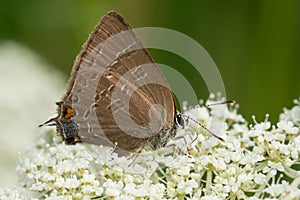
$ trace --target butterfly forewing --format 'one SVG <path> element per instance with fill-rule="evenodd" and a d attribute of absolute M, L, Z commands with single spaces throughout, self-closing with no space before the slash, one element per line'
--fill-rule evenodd
<path fill-rule="evenodd" d="M 168 130 L 174 127 L 174 118 L 176 110 L 173 95 L 166 81 L 158 68 L 154 63 L 152 58 L 135 34 L 129 24 L 125 22 L 121 16 L 115 12 L 110 12 L 102 19 L 88 39 L 74 64 L 71 76 L 66 93 L 59 105 L 59 116 L 57 119 L 60 127 L 65 120 L 65 110 L 71 107 L 73 115 L 72 118 L 78 130 L 78 135 L 81 141 L 94 144 L 113 145 L 117 144 L 117 147 L 129 151 L 137 151 L 145 146 L 155 138 L 160 142 L 159 138 L 164 138 Z"/>

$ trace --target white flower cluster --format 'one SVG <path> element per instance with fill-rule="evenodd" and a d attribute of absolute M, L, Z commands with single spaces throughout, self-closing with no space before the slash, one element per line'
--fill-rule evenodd
<path fill-rule="evenodd" d="M 203 107 L 191 108 L 184 114 L 197 120 L 207 127 L 214 123 L 212 119 L 225 120 L 222 130 L 219 130 L 225 142 L 220 141 L 214 138 L 197 124 L 190 121 L 184 129 L 178 130 L 178 136 L 174 140 L 180 140 L 180 135 L 190 135 L 192 139 L 188 142 L 188 138 L 181 140 L 186 146 L 185 150 L 167 147 L 156 151 L 145 151 L 139 155 L 128 158 L 116 156 L 109 147 L 99 147 L 96 158 L 91 150 L 85 144 L 79 144 L 68 146 L 58 141 L 55 136 L 48 133 L 41 136 L 29 153 L 20 158 L 20 162 L 17 168 L 19 179 L 19 186 L 25 189 L 18 192 L 0 189 L 0 199 L 124 199 L 128 200 L 135 199 L 231 199 L 287 199 L 296 200 L 300 199 L 300 108 L 300 99 L 295 101 L 295 105 L 291 110 L 285 109 L 280 116 L 280 121 L 275 125 L 271 125 L 266 116 L 265 121 L 259 123 L 254 120 L 254 124 L 250 125 L 242 116 L 237 113 L 237 106 L 224 107 L 225 118 L 219 117 L 219 112 Z"/>

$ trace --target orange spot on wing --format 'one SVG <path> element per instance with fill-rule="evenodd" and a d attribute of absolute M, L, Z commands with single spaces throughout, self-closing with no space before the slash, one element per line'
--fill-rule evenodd
<path fill-rule="evenodd" d="M 67 108 L 66 113 L 64 117 L 67 119 L 72 117 L 73 115 L 73 110 L 71 108 Z"/>

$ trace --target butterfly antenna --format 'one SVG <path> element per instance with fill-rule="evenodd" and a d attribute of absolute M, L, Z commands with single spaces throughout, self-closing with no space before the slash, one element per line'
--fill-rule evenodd
<path fill-rule="evenodd" d="M 52 118 L 47 121 L 37 126 L 39 127 L 46 126 L 44 125 L 52 126 L 57 125 L 55 123 L 49 124 L 51 122 L 55 121 L 56 118 Z"/>
<path fill-rule="evenodd" d="M 186 117 L 188 118 L 186 119 L 191 119 L 192 121 L 196 123 L 200 126 L 205 130 L 211 134 L 213 136 L 223 142 L 225 142 L 225 140 L 219 136 L 215 134 L 202 124 L 198 121 L 188 116 L 184 115 Z M 205 107 L 207 108 L 213 106 L 219 105 L 230 104 L 234 104 L 237 102 L 234 100 L 225 100 L 227 101 L 218 102 L 210 104 L 204 105 L 206 104 L 201 105 L 201 107 Z"/>
<path fill-rule="evenodd" d="M 234 100 L 225 100 L 227 101 L 218 102 L 205 105 L 201 105 L 203 106 L 208 107 L 219 105 L 230 104 L 234 104 L 237 102 Z"/>
<path fill-rule="evenodd" d="M 189 121 L 189 119 L 196 123 L 197 124 L 212 135 L 213 136 L 223 142 L 225 142 L 225 140 L 221 137 L 215 134 L 211 131 L 198 121 L 186 115 L 181 115 L 187 118 Z"/>
<path fill-rule="evenodd" d="M 202 124 L 198 121 L 186 115 L 181 115 L 183 116 L 187 117 L 186 118 L 191 120 L 197 124 L 212 135 L 213 136 L 223 142 L 225 142 L 225 140 L 219 136 L 215 134 Z M 237 102 L 234 100 L 225 100 L 227 101 L 218 102 L 210 104 L 205 105 L 201 105 L 202 108 L 203 106 L 207 108 L 212 106 L 219 105 L 230 104 L 234 104 Z"/>

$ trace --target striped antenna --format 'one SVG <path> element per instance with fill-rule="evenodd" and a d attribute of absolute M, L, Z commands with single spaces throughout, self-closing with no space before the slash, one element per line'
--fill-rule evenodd
<path fill-rule="evenodd" d="M 227 101 L 218 102 L 205 105 L 201 105 L 201 106 L 208 107 L 219 105 L 230 104 L 234 104 L 237 102 L 234 100 L 225 100 Z"/>
<path fill-rule="evenodd" d="M 225 140 L 211 131 L 205 126 L 198 121 L 186 115 L 182 114 L 181 115 L 187 118 L 187 122 L 190 119 L 191 120 L 197 124 L 212 135 L 213 136 L 223 142 L 225 142 Z M 230 104 L 234 104 L 237 102 L 234 100 L 225 100 L 227 101 L 218 102 L 206 105 L 201 105 L 201 107 L 207 107 L 219 105 Z"/>

